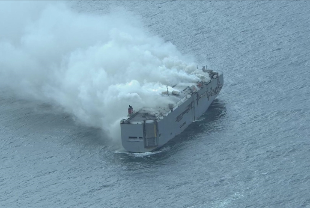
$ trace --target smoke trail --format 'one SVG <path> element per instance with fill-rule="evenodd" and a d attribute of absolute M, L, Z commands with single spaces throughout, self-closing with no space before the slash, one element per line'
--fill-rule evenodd
<path fill-rule="evenodd" d="M 168 43 L 146 31 L 138 18 L 125 11 L 113 11 L 105 15 L 98 15 L 82 14 L 71 10 L 65 3 L 33 2 L 19 1 L 15 2 L 0 2 L 0 86 L 5 86 L 11 88 L 17 93 L 31 99 L 37 99 L 62 107 L 65 111 L 74 115 L 78 120 L 87 125 L 102 128 L 112 138 L 119 140 L 120 136 L 119 127 L 119 122 L 126 114 L 128 103 L 136 109 L 146 106 L 154 107 L 167 104 L 169 100 L 160 96 L 161 92 L 166 90 L 166 86 L 180 82 L 194 82 L 198 78 L 190 73 L 195 72 L 195 66 L 177 51 L 174 45 Z"/>

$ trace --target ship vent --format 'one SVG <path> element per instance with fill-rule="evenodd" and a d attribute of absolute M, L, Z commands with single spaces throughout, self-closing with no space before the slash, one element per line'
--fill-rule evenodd
<path fill-rule="evenodd" d="M 143 139 L 143 137 L 139 137 L 129 136 L 128 139 L 130 140 L 134 140 L 141 139 L 139 140 Z"/>
<path fill-rule="evenodd" d="M 179 96 L 180 94 L 180 92 L 178 91 L 174 91 L 176 90 L 172 91 L 172 94 L 176 96 Z"/>

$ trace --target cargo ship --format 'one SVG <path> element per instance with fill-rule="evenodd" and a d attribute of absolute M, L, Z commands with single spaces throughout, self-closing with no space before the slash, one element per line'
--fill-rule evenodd
<path fill-rule="evenodd" d="M 167 107 L 155 109 L 142 108 L 135 112 L 132 106 L 129 105 L 128 112 L 128 117 L 120 121 L 122 145 L 127 152 L 150 152 L 158 149 L 183 131 L 194 121 L 204 114 L 210 105 L 217 96 L 222 88 L 224 82 L 223 79 L 223 73 L 209 70 L 204 66 L 201 71 L 201 75 L 198 82 L 193 85 L 184 87 L 181 83 L 173 86 L 173 91 L 169 92 L 168 90 L 162 93 L 162 96 L 168 96 L 173 102 L 167 105 Z"/>

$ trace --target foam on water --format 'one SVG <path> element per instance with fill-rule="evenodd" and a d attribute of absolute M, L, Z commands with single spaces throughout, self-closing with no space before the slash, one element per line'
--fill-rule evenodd
<path fill-rule="evenodd" d="M 132 157 L 140 158 L 147 157 L 154 155 L 160 154 L 161 153 L 166 152 L 170 150 L 170 147 L 168 146 L 166 146 L 160 149 L 160 150 L 149 152 L 137 153 L 133 153 L 125 151 L 126 150 L 119 150 L 114 152 L 117 154 L 124 154 L 128 155 Z"/>

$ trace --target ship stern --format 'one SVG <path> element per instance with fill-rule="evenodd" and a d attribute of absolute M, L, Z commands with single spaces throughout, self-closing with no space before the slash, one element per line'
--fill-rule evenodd
<path fill-rule="evenodd" d="M 158 139 L 157 134 L 158 136 L 157 121 L 155 120 L 148 120 L 136 122 L 131 122 L 127 120 L 122 120 L 120 124 L 121 128 L 121 134 L 122 144 L 125 150 L 129 151 L 130 152 L 148 152 L 152 151 L 157 148 L 158 148 Z"/>

